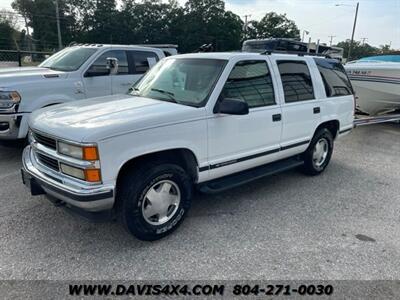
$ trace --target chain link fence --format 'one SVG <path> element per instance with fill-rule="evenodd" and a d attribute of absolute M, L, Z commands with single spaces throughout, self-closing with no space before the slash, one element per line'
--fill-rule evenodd
<path fill-rule="evenodd" d="M 7 50 L 0 50 L 0 68 L 8 67 L 29 66 L 35 66 L 39 64 L 48 57 L 54 53 L 52 52 L 45 52 L 29 51 Z"/>

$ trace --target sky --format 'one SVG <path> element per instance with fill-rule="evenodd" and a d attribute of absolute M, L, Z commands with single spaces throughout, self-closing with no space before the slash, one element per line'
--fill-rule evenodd
<path fill-rule="evenodd" d="M 230 10 L 238 15 L 243 19 L 245 15 L 250 15 L 249 20 L 260 20 L 266 13 L 274 11 L 280 14 L 286 14 L 289 19 L 295 21 L 302 34 L 304 29 L 310 33 L 305 39 L 307 41 L 310 36 L 315 43 L 319 38 L 321 43 L 325 43 L 329 44 L 331 35 L 336 36 L 332 38 L 334 44 L 340 41 L 350 38 L 352 30 L 357 0 L 225 0 L 227 10 Z M 359 4 L 359 8 L 358 17 L 355 34 L 355 40 L 361 41 L 364 37 L 366 42 L 374 46 L 392 43 L 392 48 L 400 49 L 400 0 L 358 0 Z M 10 9 L 12 0 L 0 0 L 0 9 Z M 183 5 L 186 1 L 184 0 L 178 0 Z M 340 3 L 340 7 L 335 5 Z"/>

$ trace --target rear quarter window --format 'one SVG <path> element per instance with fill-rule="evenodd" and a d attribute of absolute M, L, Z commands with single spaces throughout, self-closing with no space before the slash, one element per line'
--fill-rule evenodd
<path fill-rule="evenodd" d="M 335 60 L 331 60 L 320 58 L 314 58 L 315 61 L 323 81 L 327 97 L 336 97 L 341 96 L 352 95 L 353 91 L 351 83 L 346 74 L 344 67 L 339 62 Z"/>

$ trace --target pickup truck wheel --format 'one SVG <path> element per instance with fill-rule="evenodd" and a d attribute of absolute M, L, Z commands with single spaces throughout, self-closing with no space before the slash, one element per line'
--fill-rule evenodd
<path fill-rule="evenodd" d="M 192 186 L 190 178 L 180 166 L 172 164 L 143 164 L 142 166 L 126 174 L 120 187 L 118 203 L 120 203 L 118 208 L 120 219 L 130 233 L 142 240 L 150 241 L 159 239 L 167 235 L 176 229 L 183 220 L 190 206 L 191 200 L 191 192 Z"/>
<path fill-rule="evenodd" d="M 327 128 L 322 128 L 316 132 L 309 146 L 303 155 L 304 159 L 304 165 L 303 170 L 306 174 L 311 175 L 317 175 L 324 171 L 330 161 L 333 151 L 333 138 L 331 133 Z"/>

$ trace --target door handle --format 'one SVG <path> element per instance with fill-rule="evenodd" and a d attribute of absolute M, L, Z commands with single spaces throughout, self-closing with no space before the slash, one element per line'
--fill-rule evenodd
<path fill-rule="evenodd" d="M 273 117 L 272 118 L 273 122 L 281 121 L 282 117 L 281 114 L 275 114 L 271 116 Z"/>
<path fill-rule="evenodd" d="M 320 113 L 320 107 L 314 107 L 313 109 L 313 113 L 316 114 Z"/>

